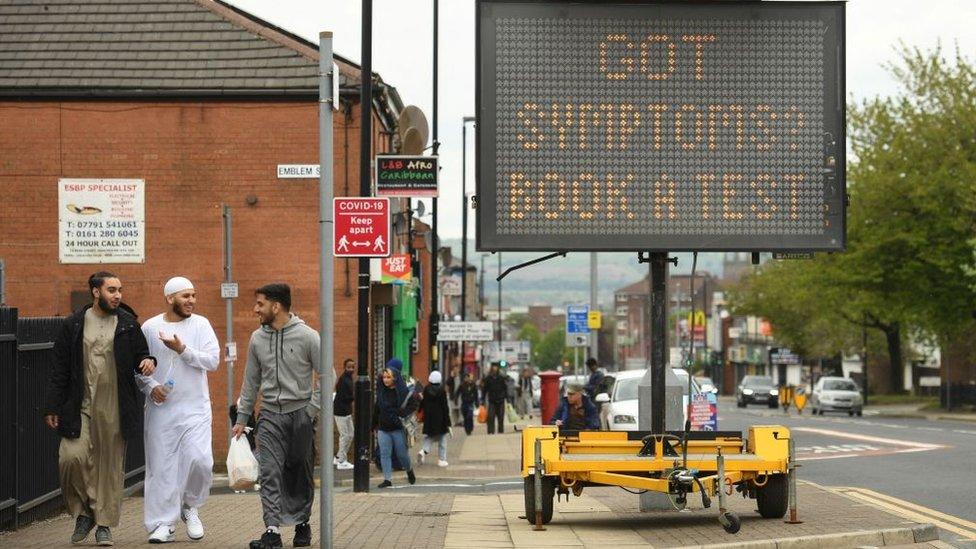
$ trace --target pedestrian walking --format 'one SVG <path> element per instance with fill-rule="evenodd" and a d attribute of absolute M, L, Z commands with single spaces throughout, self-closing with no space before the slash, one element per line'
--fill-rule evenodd
<path fill-rule="evenodd" d="M 65 319 L 54 343 L 54 355 L 44 408 L 45 422 L 60 435 L 58 467 L 61 490 L 69 513 L 76 518 L 71 543 L 81 543 L 95 527 L 95 540 L 100 545 L 113 545 L 111 529 L 119 524 L 123 485 L 123 467 L 126 443 L 142 436 L 143 428 L 141 408 L 143 401 L 136 384 L 136 374 L 153 375 L 157 361 L 150 355 L 145 337 L 134 315 L 121 307 L 122 285 L 118 276 L 101 270 L 87 279 L 92 303 Z"/>
<path fill-rule="evenodd" d="M 459 387 L 455 397 L 459 401 L 463 419 L 463 423 L 466 434 L 469 435 L 473 432 L 474 424 L 474 409 L 478 406 L 479 400 L 479 391 L 473 374 L 468 373 Z"/>
<path fill-rule="evenodd" d="M 605 375 L 595 358 L 591 357 L 586 360 L 586 365 L 590 373 L 590 375 L 584 389 L 586 394 L 591 400 L 594 399 L 597 394 L 603 390 L 603 382 Z"/>
<path fill-rule="evenodd" d="M 354 398 L 354 381 L 353 376 L 356 366 L 355 361 L 347 357 L 343 364 L 343 373 L 339 377 L 335 386 L 334 411 L 335 422 L 339 437 L 337 453 L 333 459 L 333 465 L 342 470 L 347 470 L 355 468 L 348 460 L 348 453 L 354 438 L 354 424 L 352 414 Z"/>
<path fill-rule="evenodd" d="M 280 531 L 281 526 L 295 525 L 293 545 L 297 547 L 311 545 L 310 517 L 314 494 L 313 468 L 314 458 L 314 419 L 318 417 L 320 389 L 327 380 L 321 379 L 318 385 L 314 384 L 313 371 L 323 375 L 319 361 L 320 335 L 290 311 L 292 303 L 290 288 L 286 283 L 272 283 L 256 289 L 254 311 L 262 325 L 251 334 L 237 420 L 233 428 L 234 436 L 239 438 L 253 413 L 255 401 L 259 390 L 262 398 L 261 412 L 257 423 L 258 457 L 260 468 L 260 494 L 266 530 L 259 539 L 251 541 L 250 549 L 268 549 L 282 546 Z"/>
<path fill-rule="evenodd" d="M 566 396 L 562 397 L 558 406 L 548 424 L 554 424 L 569 430 L 595 430 L 600 428 L 599 412 L 594 404 L 584 393 L 584 387 L 579 384 L 571 383 L 566 387 Z"/>
<path fill-rule="evenodd" d="M 482 380 L 483 400 L 487 406 L 488 421 L 487 422 L 488 434 L 493 434 L 497 431 L 499 434 L 504 433 L 504 419 L 506 399 L 508 394 L 508 376 L 500 373 L 499 366 L 493 364 L 490 368 L 489 375 Z"/>
<path fill-rule="evenodd" d="M 137 383 L 146 396 L 144 445 L 146 458 L 144 509 L 144 522 L 151 543 L 174 542 L 176 520 L 183 519 L 189 539 L 198 540 L 204 538 L 204 528 L 197 511 L 205 502 L 211 489 L 213 465 L 212 444 L 212 416 L 207 374 L 219 368 L 220 346 L 211 324 L 205 317 L 195 314 L 196 292 L 191 282 L 183 277 L 173 277 L 165 284 L 163 292 L 167 307 L 166 311 L 146 321 L 141 328 L 151 353 L 161 363 L 152 376 L 138 376 Z"/>
<path fill-rule="evenodd" d="M 530 420 L 532 418 L 533 402 L 533 372 L 529 367 L 525 367 L 520 371 L 519 384 L 517 393 L 516 408 L 520 417 L 524 419 L 527 415 Z"/>
<path fill-rule="evenodd" d="M 462 382 L 462 377 L 459 366 L 455 365 L 450 368 L 446 381 L 444 379 L 444 385 L 446 389 L 450 413 L 450 426 L 458 426 L 462 425 L 463 417 L 461 412 L 459 400 L 456 397 L 457 393 Z"/>
<path fill-rule="evenodd" d="M 406 443 L 406 435 L 402 418 L 413 412 L 412 405 L 414 397 L 401 376 L 402 362 L 396 358 L 391 358 L 378 376 L 376 384 L 376 400 L 374 418 L 378 446 L 380 451 L 380 462 L 384 480 L 379 484 L 378 488 L 387 488 L 392 486 L 392 461 L 394 454 L 400 465 L 406 472 L 409 484 L 414 484 L 416 480 Z"/>
<path fill-rule="evenodd" d="M 424 439 L 422 447 L 418 453 L 419 461 L 422 465 L 430 452 L 432 443 L 438 443 L 438 466 L 445 467 L 449 465 L 447 458 L 447 437 L 451 427 L 447 393 L 441 382 L 441 374 L 438 370 L 430 373 L 428 380 L 429 384 L 424 388 L 420 407 L 423 412 L 423 427 Z"/>

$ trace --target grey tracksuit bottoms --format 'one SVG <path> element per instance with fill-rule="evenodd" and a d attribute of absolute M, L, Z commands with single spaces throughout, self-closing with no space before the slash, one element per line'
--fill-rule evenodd
<path fill-rule="evenodd" d="M 261 411 L 257 425 L 258 459 L 260 466 L 260 492 L 265 526 L 289 526 L 307 522 L 310 517 L 315 489 L 313 476 L 314 458 L 314 429 L 312 420 L 304 409 L 282 414 L 266 410 Z"/>

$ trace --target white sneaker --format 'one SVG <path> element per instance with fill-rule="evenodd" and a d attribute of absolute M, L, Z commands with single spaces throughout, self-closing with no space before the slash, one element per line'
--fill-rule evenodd
<path fill-rule="evenodd" d="M 437 465 L 440 467 L 448 467 L 449 463 L 445 460 L 438 460 L 438 461 Z"/>
<path fill-rule="evenodd" d="M 187 529 L 187 534 L 190 539 L 195 541 L 203 538 L 205 533 L 203 525 L 200 519 L 196 508 L 188 507 L 183 509 L 182 518 L 186 525 Z"/>
<path fill-rule="evenodd" d="M 345 460 L 340 460 L 338 456 L 335 456 L 333 460 L 333 466 L 336 466 L 340 464 L 340 463 Z"/>
<path fill-rule="evenodd" d="M 418 453 L 418 460 L 420 464 L 424 464 L 427 453 L 425 450 L 421 449 Z"/>
<path fill-rule="evenodd" d="M 166 543 L 175 542 L 175 529 L 170 525 L 163 524 L 157 527 L 149 537 L 148 539 L 148 543 L 153 544 Z"/>
<path fill-rule="evenodd" d="M 354 465 L 353 464 L 345 460 L 340 462 L 336 465 L 337 469 L 342 470 L 347 470 L 354 469 Z"/>

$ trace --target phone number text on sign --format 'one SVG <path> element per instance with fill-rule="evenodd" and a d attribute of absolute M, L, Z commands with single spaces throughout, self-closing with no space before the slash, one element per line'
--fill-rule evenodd
<path fill-rule="evenodd" d="M 580 4 L 479 1 L 479 249 L 708 250 L 735 249 L 841 249 L 844 244 L 844 197 L 843 4 L 831 2 L 783 3 L 710 3 Z"/>

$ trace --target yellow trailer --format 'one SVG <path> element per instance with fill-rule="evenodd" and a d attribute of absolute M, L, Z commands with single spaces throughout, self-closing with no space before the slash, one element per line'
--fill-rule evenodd
<path fill-rule="evenodd" d="M 735 492 L 757 500 L 759 511 L 764 518 L 780 518 L 785 515 L 795 490 L 794 467 L 790 431 L 784 426 L 755 426 L 750 428 L 748 439 L 736 431 L 651 433 L 626 431 L 567 431 L 555 426 L 530 426 L 522 430 L 522 474 L 524 481 L 526 519 L 538 527 L 551 521 L 556 495 L 580 495 L 586 486 L 612 486 L 667 494 L 677 510 L 684 509 L 689 494 L 700 493 L 705 508 L 710 507 L 712 497 L 718 496 L 720 503 L 719 521 L 730 534 L 738 531 L 740 522 L 737 516 L 726 510 L 725 497 Z M 795 505 L 790 516 L 795 522 Z"/>

